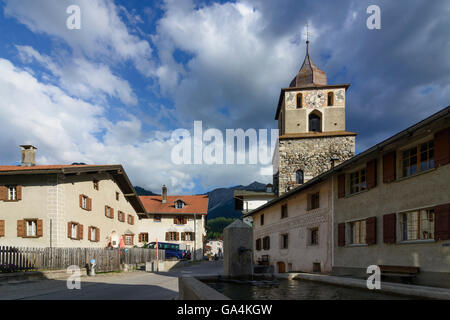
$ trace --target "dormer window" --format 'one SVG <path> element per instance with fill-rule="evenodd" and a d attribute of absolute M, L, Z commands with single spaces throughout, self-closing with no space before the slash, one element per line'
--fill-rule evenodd
<path fill-rule="evenodd" d="M 179 199 L 180 200 L 176 200 L 175 203 L 175 208 L 179 209 L 183 209 L 185 205 L 185 202 L 183 200 Z"/>

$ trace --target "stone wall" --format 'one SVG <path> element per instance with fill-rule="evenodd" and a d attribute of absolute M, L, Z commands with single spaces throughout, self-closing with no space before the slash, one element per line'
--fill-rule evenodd
<path fill-rule="evenodd" d="M 355 151 L 355 136 L 348 136 L 333 136 L 312 138 L 300 139 L 296 138 L 288 139 L 284 138 L 279 140 L 279 162 L 278 191 L 280 195 L 286 192 L 291 188 L 298 186 L 296 182 L 296 174 L 297 170 L 304 170 L 304 183 L 330 169 L 332 165 L 331 158 L 340 159 L 334 163 L 336 165 L 352 157 Z"/>

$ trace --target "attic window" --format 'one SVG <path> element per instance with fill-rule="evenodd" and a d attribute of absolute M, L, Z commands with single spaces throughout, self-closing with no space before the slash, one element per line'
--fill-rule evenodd
<path fill-rule="evenodd" d="M 185 205 L 185 202 L 182 200 L 176 200 L 175 203 L 175 208 L 179 209 L 183 209 Z"/>

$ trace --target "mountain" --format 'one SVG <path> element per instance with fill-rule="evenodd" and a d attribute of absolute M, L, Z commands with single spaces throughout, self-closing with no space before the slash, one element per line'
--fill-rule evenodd
<path fill-rule="evenodd" d="M 134 187 L 136 191 L 139 196 L 146 196 L 159 195 L 157 194 L 156 194 L 151 191 L 145 189 L 138 186 L 136 186 Z"/>
<path fill-rule="evenodd" d="M 215 189 L 207 193 L 209 197 L 208 216 L 208 221 L 219 217 L 232 218 L 241 218 L 241 211 L 234 209 L 234 201 L 233 194 L 235 190 L 264 191 L 266 185 L 258 182 L 254 182 L 247 186 L 240 185 L 228 188 L 221 188 Z M 157 194 L 135 185 L 135 189 L 138 195 L 157 195 Z"/>
<path fill-rule="evenodd" d="M 207 193 L 209 197 L 208 218 L 209 221 L 213 219 L 218 217 L 233 218 L 241 218 L 241 211 L 234 209 L 234 201 L 233 194 L 235 190 L 243 190 L 260 191 L 264 191 L 266 185 L 258 182 L 254 182 L 246 187 L 241 185 L 228 188 L 221 188 L 215 189 Z"/>

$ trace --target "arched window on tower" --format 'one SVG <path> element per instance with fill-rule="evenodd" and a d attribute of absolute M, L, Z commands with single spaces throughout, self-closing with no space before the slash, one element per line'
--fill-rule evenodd
<path fill-rule="evenodd" d="M 304 174 L 303 170 L 297 170 L 296 175 L 296 183 L 299 184 L 303 184 L 304 182 Z"/>
<path fill-rule="evenodd" d="M 333 106 L 334 104 L 334 94 L 333 92 L 329 92 L 328 95 L 328 101 L 327 105 L 329 106 Z"/>
<path fill-rule="evenodd" d="M 309 116 L 309 131 L 312 132 L 321 132 L 321 118 L 318 114 L 314 113 L 311 113 Z"/>
<path fill-rule="evenodd" d="M 298 93 L 297 95 L 297 99 L 296 101 L 297 105 L 297 109 L 299 109 L 303 107 L 303 97 L 302 93 Z"/>

